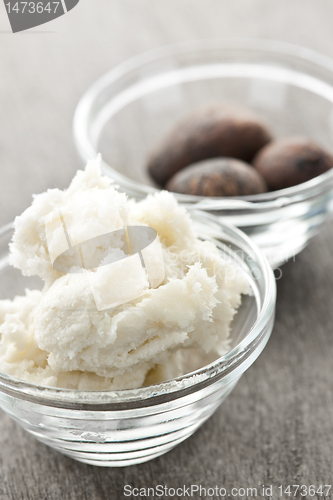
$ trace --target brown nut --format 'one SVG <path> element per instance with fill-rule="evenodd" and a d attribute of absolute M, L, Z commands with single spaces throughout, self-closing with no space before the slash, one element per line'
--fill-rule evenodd
<path fill-rule="evenodd" d="M 333 168 L 333 156 L 324 150 L 314 142 L 304 137 L 291 137 L 277 140 L 272 142 L 261 150 L 254 159 L 253 164 L 257 170 L 264 178 L 270 190 L 277 190 L 293 186 L 307 181 Z"/>
<path fill-rule="evenodd" d="M 235 158 L 250 162 L 258 151 L 271 140 L 271 136 L 266 126 L 252 113 L 246 110 L 221 104 L 217 104 L 197 110 L 178 124 L 157 148 L 148 161 L 148 169 L 151 176 L 160 186 L 164 186 L 169 179 L 180 170 L 191 164 L 207 159 L 222 156 Z"/>
<path fill-rule="evenodd" d="M 173 176 L 169 181 L 166 186 L 169 191 L 186 194 L 193 195 L 214 197 L 231 196 L 243 196 L 257 194 L 267 191 L 266 183 L 260 174 L 251 166 L 239 160 L 228 158 L 213 158 L 215 159 L 206 160 L 187 167 Z"/>

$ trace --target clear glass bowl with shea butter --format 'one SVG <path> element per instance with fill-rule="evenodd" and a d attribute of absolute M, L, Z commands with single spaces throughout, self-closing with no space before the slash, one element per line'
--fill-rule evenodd
<path fill-rule="evenodd" d="M 61 389 L 39 386 L 16 379 L 4 373 L 0 373 L 0 407 L 25 429 L 39 440 L 66 455 L 88 464 L 111 467 L 125 466 L 147 461 L 165 453 L 194 433 L 213 413 L 230 393 L 242 375 L 256 359 L 265 347 L 273 327 L 276 296 L 276 287 L 273 273 L 266 259 L 258 248 L 239 230 L 222 223 L 209 214 L 193 213 L 194 226 L 200 239 L 214 242 L 223 256 L 233 262 L 244 274 L 252 289 L 252 295 L 245 296 L 232 324 L 230 340 L 230 349 L 225 355 L 197 369 L 175 379 L 141 388 L 116 391 L 88 391 Z M 8 265 L 8 246 L 13 233 L 12 225 L 0 229 L 0 299 L 7 299 L 23 293 L 25 288 L 35 288 L 39 285 L 37 279 L 23 277 L 21 272 Z"/>

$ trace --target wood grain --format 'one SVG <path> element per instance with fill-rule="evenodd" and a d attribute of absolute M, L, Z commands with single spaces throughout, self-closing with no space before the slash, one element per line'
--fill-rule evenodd
<path fill-rule="evenodd" d="M 124 498 L 123 489 L 126 484 L 138 487 L 150 487 L 160 484 L 172 487 L 195 484 L 207 487 L 243 488 L 274 484 L 276 499 L 279 484 L 333 484 L 333 406 L 332 373 L 333 277 L 332 266 L 333 226 L 331 222 L 302 254 L 284 266 L 282 279 L 278 281 L 277 317 L 273 335 L 262 355 L 244 376 L 232 394 L 209 421 L 192 437 L 167 455 L 148 463 L 123 469 L 99 469 L 73 461 L 37 442 L 1 411 L 0 416 L 0 500 L 60 500 L 114 500 Z M 82 1 L 71 13 L 31 34 L 10 35 L 7 21 L 1 10 L 0 29 L 0 225 L 8 222 L 30 204 L 32 193 L 42 191 L 49 187 L 66 187 L 79 165 L 71 134 L 71 122 L 76 103 L 88 85 L 113 65 L 132 55 L 163 44 L 194 38 L 229 36 L 256 36 L 282 39 L 309 46 L 333 57 L 333 5 L 331 1 L 281 0 L 272 3 L 265 0 L 204 0 L 103 0 L 88 2 Z"/>

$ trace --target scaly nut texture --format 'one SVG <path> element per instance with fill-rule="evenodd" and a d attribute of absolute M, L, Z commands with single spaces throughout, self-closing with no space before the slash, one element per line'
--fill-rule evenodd
<path fill-rule="evenodd" d="M 230 158 L 215 158 L 210 160 L 206 160 L 190 166 L 182 170 L 173 176 L 167 184 L 166 188 L 170 191 L 191 195 L 215 197 L 232 196 L 244 196 L 263 193 L 268 190 L 265 182 L 261 175 L 250 165 L 238 160 Z"/>
<path fill-rule="evenodd" d="M 288 137 L 273 141 L 261 150 L 254 159 L 253 164 L 256 169 L 264 178 L 270 190 L 277 190 L 286 188 L 300 184 L 305 182 L 324 173 L 333 167 L 333 156 L 311 140 L 303 137 Z"/>
<path fill-rule="evenodd" d="M 197 110 L 180 122 L 157 147 L 148 160 L 148 170 L 151 176 L 158 185 L 164 187 L 170 178 L 179 171 L 191 164 L 207 159 L 217 157 L 230 157 L 242 160 L 246 162 L 251 162 L 257 152 L 271 140 L 271 135 L 267 127 L 255 114 L 248 110 L 223 104 L 216 104 Z"/>

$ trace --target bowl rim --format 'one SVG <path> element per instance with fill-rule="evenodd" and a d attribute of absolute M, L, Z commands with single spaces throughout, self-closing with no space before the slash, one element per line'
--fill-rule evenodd
<path fill-rule="evenodd" d="M 94 146 L 89 133 L 89 115 L 99 97 L 104 90 L 115 83 L 129 72 L 138 69 L 146 64 L 157 62 L 166 57 L 174 56 L 198 50 L 236 49 L 250 52 L 259 50 L 268 54 L 283 55 L 308 63 L 332 73 L 332 80 L 331 85 L 333 94 L 333 59 L 312 49 L 295 44 L 271 39 L 259 38 L 231 38 L 211 38 L 191 40 L 162 46 L 142 53 L 120 63 L 96 80 L 87 90 L 78 102 L 73 119 L 73 134 L 76 147 L 80 157 L 85 161 L 95 158 L 99 153 Z M 300 199 L 311 198 L 320 193 L 331 191 L 333 184 L 333 169 L 301 184 L 276 191 L 254 195 L 228 198 L 218 197 L 214 198 L 174 193 L 177 200 L 181 203 L 190 206 L 195 204 L 196 208 L 211 210 L 247 209 L 256 211 L 261 210 L 279 209 L 283 206 L 297 203 Z M 138 198 L 161 190 L 159 188 L 147 185 L 133 180 L 114 169 L 102 159 L 101 164 L 102 170 L 119 184 L 121 189 Z"/>
<path fill-rule="evenodd" d="M 260 352 L 259 345 L 268 338 L 266 328 L 274 319 L 276 299 L 276 283 L 272 269 L 263 253 L 244 233 L 234 226 L 220 221 L 214 216 L 198 210 L 195 214 L 195 218 L 202 221 L 223 232 L 220 233 L 240 248 L 246 249 L 246 253 L 251 256 L 252 260 L 258 267 L 264 282 L 264 295 L 257 319 L 243 340 L 221 357 L 209 364 L 197 370 L 165 382 L 135 389 L 91 391 L 64 389 L 38 385 L 21 380 L 0 371 L 0 391 L 18 398 L 49 406 L 78 409 L 87 408 L 97 410 L 105 410 L 106 406 L 128 408 L 147 406 L 179 398 L 197 391 L 229 375 L 234 370 L 244 362 L 257 350 L 259 356 Z M 0 229 L 0 238 L 13 231 L 13 224 L 8 224 Z"/>

